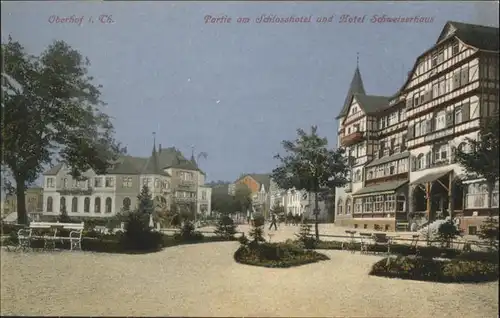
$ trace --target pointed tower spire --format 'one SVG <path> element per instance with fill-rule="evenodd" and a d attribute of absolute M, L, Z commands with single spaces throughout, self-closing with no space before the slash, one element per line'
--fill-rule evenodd
<path fill-rule="evenodd" d="M 153 134 L 153 148 L 152 153 L 155 154 L 156 154 L 156 132 L 151 133 Z"/>
<path fill-rule="evenodd" d="M 196 164 L 196 161 L 194 155 L 194 146 L 190 147 L 192 148 L 191 161 L 192 162 L 195 164 Z"/>
<path fill-rule="evenodd" d="M 356 68 L 352 79 L 350 85 L 348 92 L 343 105 L 341 111 L 337 117 L 337 119 L 338 119 L 346 115 L 346 113 L 349 109 L 350 103 L 352 96 L 357 94 L 360 95 L 366 95 L 363 82 L 362 79 L 359 68 L 359 53 L 357 53 L 357 59 Z"/>

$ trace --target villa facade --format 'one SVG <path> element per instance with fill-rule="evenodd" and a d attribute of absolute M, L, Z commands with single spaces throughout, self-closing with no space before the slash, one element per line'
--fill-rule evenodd
<path fill-rule="evenodd" d="M 498 28 L 487 27 L 454 22 L 447 22 L 435 45 L 419 56 L 403 87 L 392 97 L 366 95 L 360 72 L 357 67 L 350 88 L 339 116 L 338 144 L 347 149 L 351 167 L 351 182 L 344 187 L 336 189 L 336 223 L 343 226 L 350 226 L 358 228 L 391 230 L 407 228 L 412 224 L 421 225 L 434 219 L 451 215 L 457 218 L 462 229 L 473 234 L 488 214 L 498 215 L 498 181 L 493 194 L 493 204 L 489 208 L 486 187 L 482 180 L 464 180 L 465 172 L 455 161 L 454 154 L 456 149 L 466 147 L 465 138 L 477 138 L 481 121 L 498 109 L 499 69 L 499 51 Z"/>
<path fill-rule="evenodd" d="M 137 197 L 143 186 L 148 186 L 157 205 L 169 209 L 173 203 L 179 206 L 183 205 L 194 213 L 201 214 L 201 213 L 210 214 L 211 204 L 211 188 L 205 185 L 205 174 L 198 167 L 193 156 L 190 161 L 184 157 L 181 152 L 174 148 L 162 149 L 160 144 L 159 151 L 154 145 L 151 156 L 146 158 L 127 156 L 122 156 L 113 163 L 106 175 L 99 175 L 90 170 L 83 173 L 84 180 L 77 180 L 71 177 L 68 167 L 62 163 L 56 165 L 44 174 L 43 209 L 43 216 L 59 216 L 64 205 L 69 216 L 82 217 L 107 217 L 115 215 L 121 211 L 135 209 L 138 204 Z"/>

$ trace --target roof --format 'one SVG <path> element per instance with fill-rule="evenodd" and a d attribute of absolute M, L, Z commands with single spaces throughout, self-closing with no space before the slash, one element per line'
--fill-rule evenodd
<path fill-rule="evenodd" d="M 412 182 L 412 184 L 424 184 L 428 182 L 431 182 L 435 181 L 453 171 L 453 169 L 449 169 L 445 171 L 436 172 L 427 174 Z"/>
<path fill-rule="evenodd" d="M 63 168 L 64 164 L 62 163 L 58 163 L 44 173 L 44 175 L 57 175 L 62 168 Z"/>
<path fill-rule="evenodd" d="M 244 174 L 236 181 L 238 181 L 248 176 L 252 178 L 258 183 L 261 185 L 265 185 L 267 191 L 269 189 L 271 181 L 271 175 L 269 174 Z"/>
<path fill-rule="evenodd" d="M 438 45 L 446 39 L 449 39 L 455 37 L 457 38 L 466 44 L 481 50 L 498 51 L 500 50 L 499 39 L 499 28 L 485 26 L 452 21 L 448 21 L 443 28 L 443 29 L 435 44 L 417 57 L 412 69 L 409 74 L 413 74 L 418 65 L 418 62 L 431 51 L 435 49 Z M 412 78 L 410 75 L 399 90 L 396 95 L 404 91 L 406 87 Z M 453 36 L 442 37 L 450 27 L 454 28 Z"/>
<path fill-rule="evenodd" d="M 500 51 L 499 28 L 495 27 L 486 26 L 466 23 L 454 21 L 448 21 L 443 29 L 443 31 L 447 29 L 451 26 L 455 29 L 454 34 L 456 37 L 466 44 L 474 47 L 481 50 L 496 51 Z M 441 40 L 439 38 L 436 44 Z"/>
<path fill-rule="evenodd" d="M 367 194 L 377 193 L 384 192 L 394 192 L 400 187 L 408 183 L 408 180 L 401 180 L 399 181 L 385 182 L 383 183 L 365 187 L 353 194 L 353 196 L 357 196 Z"/>
<path fill-rule="evenodd" d="M 151 156 L 147 157 L 120 156 L 117 160 L 113 162 L 107 173 L 110 174 L 124 174 L 128 175 L 145 174 L 155 174 L 169 176 L 169 174 L 163 170 L 166 168 L 171 168 L 191 170 L 196 170 L 205 173 L 200 170 L 195 161 L 187 160 L 180 151 L 173 147 L 156 150 L 154 146 Z M 63 163 L 59 163 L 43 174 L 46 175 L 55 175 L 63 168 Z"/>
<path fill-rule="evenodd" d="M 374 114 L 389 107 L 390 97 L 382 96 L 369 95 L 359 94 L 355 94 L 354 96 L 358 102 L 360 106 L 365 112 L 367 114 Z"/>
<path fill-rule="evenodd" d="M 350 84 L 349 89 L 342 108 L 339 114 L 336 118 L 337 119 L 338 119 L 346 115 L 347 115 L 352 98 L 353 94 L 366 94 L 361 76 L 359 69 L 359 67 L 356 67 L 353 77 Z"/>
<path fill-rule="evenodd" d="M 407 151 L 393 155 L 376 159 L 372 161 L 366 165 L 367 168 L 390 162 L 392 161 L 401 159 L 409 157 L 410 153 Z"/>

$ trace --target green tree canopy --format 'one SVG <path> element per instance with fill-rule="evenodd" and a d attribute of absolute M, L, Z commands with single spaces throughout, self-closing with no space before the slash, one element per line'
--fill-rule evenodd
<path fill-rule="evenodd" d="M 250 209 L 251 209 L 252 205 L 252 192 L 250 188 L 245 184 L 241 183 L 238 183 L 235 188 L 234 200 L 235 199 L 236 200 L 236 204 L 237 208 L 239 208 L 241 212 L 245 212 Z"/>
<path fill-rule="evenodd" d="M 327 148 L 328 142 L 326 138 L 320 137 L 317 133 L 317 126 L 312 126 L 310 135 L 301 129 L 297 129 L 298 137 L 295 141 L 282 141 L 285 152 L 284 156 L 278 154 L 274 157 L 280 161 L 280 165 L 272 171 L 272 178 L 281 189 L 288 189 L 305 190 L 306 192 L 315 194 L 315 229 L 316 239 L 319 239 L 318 218 L 318 203 L 324 194 L 334 191 L 334 188 L 344 186 L 347 182 L 348 164 L 344 149 L 340 148 L 333 150 Z"/>
<path fill-rule="evenodd" d="M 469 138 L 465 139 L 468 145 L 465 149 L 457 149 L 456 154 L 456 161 L 467 171 L 467 177 L 471 179 L 484 178 L 486 181 L 489 196 L 488 207 L 492 207 L 492 194 L 495 184 L 499 180 L 500 160 L 499 145 L 500 141 L 499 136 L 500 125 L 498 112 L 496 111 L 493 116 L 489 116 L 483 119 L 477 139 Z"/>
<path fill-rule="evenodd" d="M 27 221 L 25 199 L 25 189 L 35 181 L 44 170 L 58 159 L 69 166 L 73 176 L 80 177 L 81 173 L 91 169 L 100 174 L 104 174 L 119 152 L 123 151 L 113 137 L 113 127 L 108 116 L 99 110 L 105 105 L 101 98 L 100 86 L 93 84 L 94 79 L 88 73 L 89 61 L 63 41 L 55 41 L 43 52 L 38 56 L 28 55 L 20 43 L 9 38 L 6 44 L 2 43 L 1 55 L 3 63 L 2 84 L 2 150 L 1 161 L 2 169 L 12 176 L 15 186 L 7 182 L 7 189 L 16 191 L 18 211 L 18 222 L 24 225 Z"/>

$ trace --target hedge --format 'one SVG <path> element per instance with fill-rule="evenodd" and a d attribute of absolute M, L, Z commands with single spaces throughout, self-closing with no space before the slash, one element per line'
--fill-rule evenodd
<path fill-rule="evenodd" d="M 448 248 L 443 248 L 435 246 L 418 246 L 417 248 L 404 244 L 392 244 L 390 247 L 391 254 L 405 256 L 416 255 L 427 258 L 437 258 L 435 257 L 453 259 L 457 258 L 474 260 L 489 259 L 494 259 L 498 260 L 498 252 L 486 252 L 478 251 L 465 253 L 461 250 Z M 338 241 L 319 241 L 314 244 L 314 249 L 337 250 L 342 250 L 342 242 Z M 368 252 L 387 253 L 387 246 L 381 245 L 372 245 L 368 247 Z M 352 249 L 359 251 L 361 244 L 359 243 L 348 243 Z"/>
<path fill-rule="evenodd" d="M 399 256 L 395 258 L 391 257 L 381 260 L 373 265 L 369 275 L 385 277 L 391 278 L 448 283 L 477 283 L 498 280 L 498 261 L 494 262 L 486 261 L 475 261 L 459 259 L 447 260 L 418 257 Z"/>

